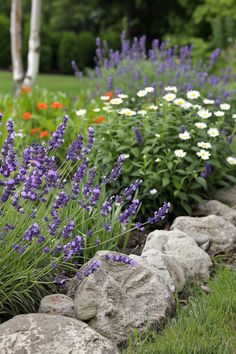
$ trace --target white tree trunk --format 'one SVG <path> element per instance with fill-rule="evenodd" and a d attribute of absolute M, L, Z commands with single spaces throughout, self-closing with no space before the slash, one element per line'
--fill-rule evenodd
<path fill-rule="evenodd" d="M 28 66 L 26 75 L 24 81 L 23 85 L 28 86 L 32 86 L 35 80 L 39 70 L 40 48 L 40 33 L 41 11 L 41 0 L 32 0 L 31 12 L 30 31 L 29 43 L 28 56 Z"/>
<path fill-rule="evenodd" d="M 11 34 L 11 52 L 12 60 L 13 76 L 14 90 L 16 94 L 17 94 L 21 87 L 24 77 L 24 73 L 22 59 L 22 31 L 21 23 L 22 21 L 22 0 L 12 0 L 11 9 L 11 26 L 10 30 Z"/>

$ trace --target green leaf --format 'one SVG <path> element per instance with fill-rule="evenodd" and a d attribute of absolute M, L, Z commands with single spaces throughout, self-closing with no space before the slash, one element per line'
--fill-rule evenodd
<path fill-rule="evenodd" d="M 196 180 L 199 184 L 200 185 L 206 190 L 207 188 L 207 184 L 205 179 L 201 177 L 197 177 L 195 178 Z"/>
<path fill-rule="evenodd" d="M 140 155 L 140 149 L 136 147 L 135 148 L 131 148 L 131 150 L 130 150 L 132 154 L 136 157 L 139 157 Z"/>
<path fill-rule="evenodd" d="M 162 185 L 163 187 L 167 186 L 170 182 L 170 181 L 169 177 L 165 175 L 162 180 Z"/>

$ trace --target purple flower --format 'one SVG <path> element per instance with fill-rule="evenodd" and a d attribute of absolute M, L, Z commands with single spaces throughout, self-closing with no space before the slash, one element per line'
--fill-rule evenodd
<path fill-rule="evenodd" d="M 88 164 L 88 158 L 85 158 L 82 163 L 79 167 L 75 173 L 73 177 L 73 184 L 72 188 L 73 198 L 75 199 L 79 192 L 79 185 L 80 183 L 83 179 L 87 170 Z"/>
<path fill-rule="evenodd" d="M 124 194 L 127 199 L 127 200 L 131 200 L 132 198 L 132 196 L 136 191 L 139 187 L 142 182 L 142 180 L 136 180 L 133 184 L 129 185 L 131 186 L 129 187 L 124 190 Z"/>
<path fill-rule="evenodd" d="M 123 213 L 119 215 L 118 219 L 120 223 L 125 224 L 127 224 L 131 216 L 136 214 L 139 205 L 139 201 L 138 199 L 134 199 L 130 205 L 128 207 Z"/>
<path fill-rule="evenodd" d="M 83 247 L 83 238 L 79 236 L 76 236 L 75 239 L 69 242 L 65 245 L 63 250 L 64 254 L 64 260 L 66 261 L 68 261 L 72 258 L 71 257 L 77 254 L 80 255 L 82 251 Z"/>
<path fill-rule="evenodd" d="M 63 238 L 65 239 L 71 237 L 73 229 L 75 228 L 75 223 L 72 219 L 66 226 L 64 226 L 61 232 L 62 239 Z"/>
<path fill-rule="evenodd" d="M 79 272 L 76 273 L 77 278 L 81 280 L 85 277 L 89 276 L 90 275 L 96 271 L 100 266 L 101 268 L 102 262 L 100 260 L 96 260 L 91 263 L 84 269 Z"/>
<path fill-rule="evenodd" d="M 125 161 L 125 155 L 123 154 L 119 156 L 117 162 L 115 166 L 112 170 L 109 177 L 109 180 L 113 181 L 117 180 L 118 177 L 120 173 L 121 169 L 122 166 L 124 161 Z"/>
<path fill-rule="evenodd" d="M 106 261 L 107 260 L 113 260 L 111 261 L 127 264 L 131 266 L 135 266 L 134 267 L 138 265 L 138 263 L 134 260 L 127 256 L 123 255 L 116 255 L 111 253 L 105 256 Z"/>
<path fill-rule="evenodd" d="M 40 229 L 38 224 L 36 223 L 32 224 L 25 232 L 23 238 L 25 241 L 30 242 L 34 237 L 38 237 L 40 234 Z"/>
<path fill-rule="evenodd" d="M 210 175 L 212 172 L 212 167 L 209 163 L 205 163 L 204 169 L 201 173 L 201 177 L 205 179 L 207 179 Z"/>
<path fill-rule="evenodd" d="M 155 212 L 153 217 L 149 217 L 147 222 L 151 224 L 156 223 L 164 219 L 165 219 L 167 213 L 169 212 L 171 205 L 169 202 L 164 202 L 163 206 L 158 209 L 159 210 Z"/>
<path fill-rule="evenodd" d="M 139 222 L 138 221 L 135 225 L 136 228 L 142 232 L 144 232 L 144 228 L 142 223 Z"/>
<path fill-rule="evenodd" d="M 78 160 L 81 158 L 80 154 L 83 153 L 85 148 L 84 147 L 83 141 L 83 137 L 80 133 L 77 137 L 76 141 L 71 143 L 71 144 L 69 147 L 66 158 L 68 160 L 74 161 Z"/>
<path fill-rule="evenodd" d="M 52 135 L 48 143 L 48 148 L 51 149 L 58 149 L 64 141 L 63 138 L 67 124 L 69 118 L 68 115 L 65 115 L 63 118 L 63 122 L 60 124 L 59 125 L 56 130 Z"/>
<path fill-rule="evenodd" d="M 138 145 L 141 145 L 142 143 L 142 136 L 139 129 L 135 127 L 132 128 L 135 135 L 136 141 Z"/>

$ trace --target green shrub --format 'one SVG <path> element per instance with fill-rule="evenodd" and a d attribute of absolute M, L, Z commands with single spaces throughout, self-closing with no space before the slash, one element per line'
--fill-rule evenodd
<path fill-rule="evenodd" d="M 79 68 L 82 69 L 86 67 L 90 67 L 94 65 L 94 61 L 95 43 L 95 37 L 91 32 L 85 31 L 81 31 L 78 35 L 77 47 L 78 55 L 77 54 Z"/>
<path fill-rule="evenodd" d="M 61 38 L 58 50 L 58 67 L 61 73 L 68 74 L 72 74 L 73 72 L 71 65 L 71 63 L 72 59 L 77 61 L 79 57 L 78 46 L 78 36 L 73 32 L 63 32 L 61 36 Z"/>
<path fill-rule="evenodd" d="M 0 68 L 8 69 L 10 67 L 11 63 L 10 44 L 10 30 L 9 32 L 10 26 L 10 22 L 8 18 L 4 15 L 0 14 L 0 61 Z"/>

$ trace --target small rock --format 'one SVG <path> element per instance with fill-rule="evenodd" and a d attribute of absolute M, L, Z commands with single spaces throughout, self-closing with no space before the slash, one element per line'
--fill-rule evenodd
<path fill-rule="evenodd" d="M 65 295 L 61 294 L 54 294 L 46 296 L 41 300 L 38 312 L 41 313 L 45 313 L 49 314 L 66 316 L 71 317 L 75 317 L 74 304 L 73 300 L 69 297 Z"/>
<path fill-rule="evenodd" d="M 202 216 L 215 215 L 223 217 L 225 220 L 231 222 L 235 227 L 236 225 L 236 210 L 231 208 L 225 204 L 222 203 L 216 200 L 209 200 L 211 201 L 207 201 L 200 205 L 198 207 L 194 212 L 193 215 L 196 216 Z"/>
<path fill-rule="evenodd" d="M 144 255 L 148 249 L 160 251 L 169 257 L 174 257 L 183 270 L 186 280 L 193 280 L 197 278 L 200 278 L 204 280 L 208 279 L 210 275 L 210 268 L 212 264 L 209 255 L 199 248 L 194 240 L 185 233 L 181 231 L 177 230 L 168 231 L 162 230 L 157 230 L 149 234 L 143 251 Z"/>
<path fill-rule="evenodd" d="M 204 285 L 199 286 L 201 287 L 201 289 L 207 293 L 210 293 L 211 291 L 209 287 Z"/>
<path fill-rule="evenodd" d="M 208 253 L 213 256 L 213 255 L 221 253 L 229 253 L 233 252 L 236 248 L 236 227 L 232 224 L 221 217 L 214 215 L 204 217 L 189 217 L 187 216 L 177 217 L 171 227 L 172 230 L 180 230 L 187 233 L 191 238 L 192 236 L 195 240 L 196 234 L 203 234 L 208 236 L 211 244 Z"/>
<path fill-rule="evenodd" d="M 100 251 L 94 257 L 85 267 L 92 262 L 96 260 L 101 260 L 102 264 L 93 274 L 81 280 L 76 277 L 71 280 L 68 289 L 68 295 L 74 297 L 76 317 L 82 320 L 86 320 L 91 327 L 103 335 L 120 345 L 125 344 L 129 336 L 137 329 L 140 333 L 146 330 L 147 326 L 156 327 L 164 322 L 168 314 L 172 311 L 174 304 L 171 292 L 152 266 L 148 264 L 137 255 L 135 259 L 138 265 L 134 266 L 104 258 L 107 254 L 122 255 L 116 252 Z"/>
<path fill-rule="evenodd" d="M 214 200 L 215 199 L 227 205 L 232 208 L 236 209 L 236 186 L 232 187 L 227 189 L 225 188 L 218 190 L 214 196 Z"/>
<path fill-rule="evenodd" d="M 119 354 L 116 346 L 96 332 L 86 324 L 73 318 L 66 317 L 58 315 L 36 314 L 19 315 L 0 325 L 0 353 L 13 354 L 98 354 Z"/>

